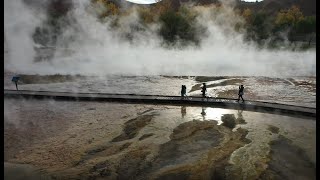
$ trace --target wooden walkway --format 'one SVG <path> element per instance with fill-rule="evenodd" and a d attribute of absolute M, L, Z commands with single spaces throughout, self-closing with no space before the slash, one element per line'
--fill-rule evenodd
<path fill-rule="evenodd" d="M 316 108 L 298 106 L 273 103 L 257 101 L 253 101 L 237 102 L 236 99 L 218 98 L 187 97 L 183 99 L 179 96 L 171 96 L 149 95 L 123 94 L 88 93 L 59 92 L 42 91 L 10 90 L 4 90 L 4 98 L 16 98 L 39 99 L 49 99 L 62 100 L 85 101 L 103 101 L 116 102 L 133 103 L 156 104 L 179 105 L 186 105 L 201 106 L 222 108 L 231 109 L 237 109 L 260 112 L 293 116 L 295 117 L 298 116 L 310 117 L 315 120 L 316 114 Z"/>

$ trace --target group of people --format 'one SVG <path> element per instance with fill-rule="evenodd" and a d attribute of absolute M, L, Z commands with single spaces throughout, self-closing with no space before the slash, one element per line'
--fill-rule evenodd
<path fill-rule="evenodd" d="M 244 100 L 242 96 L 244 95 L 244 87 L 245 86 L 241 85 L 240 84 L 238 94 L 238 98 L 237 100 L 239 103 L 240 97 L 244 103 Z M 207 83 L 203 83 L 201 90 L 202 94 L 202 97 L 205 98 L 206 96 L 207 89 L 206 84 Z M 181 90 L 181 97 L 183 98 L 187 96 L 186 93 L 186 85 L 182 85 Z"/>
<path fill-rule="evenodd" d="M 244 87 L 245 86 L 241 85 L 239 87 L 238 98 L 237 100 L 239 103 L 240 97 L 244 103 L 244 100 L 242 96 L 243 96 L 244 92 Z M 181 96 L 182 98 L 187 97 L 187 94 L 186 85 L 182 85 L 181 90 Z M 205 98 L 206 96 L 207 89 L 206 84 L 207 83 L 203 83 L 201 90 L 202 94 L 202 97 Z M 15 84 L 16 86 L 16 90 L 18 90 L 18 82 L 20 78 L 19 76 L 13 76 L 12 80 Z"/>

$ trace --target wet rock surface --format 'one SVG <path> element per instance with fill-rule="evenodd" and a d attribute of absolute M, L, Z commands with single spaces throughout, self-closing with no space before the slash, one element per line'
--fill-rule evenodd
<path fill-rule="evenodd" d="M 292 141 L 280 135 L 278 139 L 271 142 L 271 146 L 270 157 L 271 159 L 265 172 L 261 175 L 260 179 L 273 179 L 277 180 L 286 179 L 307 179 L 311 180 L 316 179 L 316 167 L 309 159 L 303 150 L 297 146 L 292 144 Z"/>
<path fill-rule="evenodd" d="M 275 126 L 271 125 L 269 125 L 268 128 L 269 131 L 273 133 L 278 134 L 279 132 L 279 128 Z"/>
<path fill-rule="evenodd" d="M 208 121 L 189 121 L 191 122 L 184 123 L 178 126 L 173 132 L 170 137 L 171 139 L 170 141 L 160 146 L 159 156 L 155 162 L 156 166 L 160 167 L 173 165 L 176 164 L 183 164 L 187 162 L 191 162 L 195 160 L 204 153 L 206 153 L 208 150 L 217 146 L 221 143 L 224 135 L 219 130 L 215 128 L 215 123 Z"/>
<path fill-rule="evenodd" d="M 168 142 L 160 146 L 159 154 L 152 164 L 152 174 L 155 179 L 173 179 L 177 178 L 190 179 L 198 178 L 203 179 L 209 179 L 214 178 L 218 175 L 215 171 L 217 167 L 227 165 L 227 160 L 232 152 L 237 148 L 245 144 L 244 137 L 247 132 L 232 132 L 222 126 L 218 126 L 215 121 L 191 121 L 182 124 L 177 127 L 170 136 L 171 140 Z M 219 172 L 223 174 L 223 169 Z"/>
<path fill-rule="evenodd" d="M 218 167 L 220 175 L 223 175 L 223 167 L 227 165 L 227 160 L 232 152 L 236 149 L 245 144 L 245 136 L 247 132 L 241 130 L 234 132 L 223 126 L 218 126 L 215 121 L 191 121 L 184 123 L 175 128 L 170 136 L 170 141 L 159 146 L 154 144 L 148 148 L 143 146 L 138 147 L 134 150 L 130 150 L 121 157 L 117 165 L 105 165 L 107 162 L 94 166 L 93 170 L 96 174 L 95 178 L 102 177 L 106 177 L 120 179 L 144 179 L 148 178 L 155 179 L 167 179 L 182 178 L 186 179 L 201 178 L 205 178 L 209 179 L 218 176 L 217 169 Z M 158 151 L 153 151 L 153 149 L 158 149 Z"/>
<path fill-rule="evenodd" d="M 7 180 L 32 180 L 39 179 L 52 180 L 53 178 L 48 175 L 47 175 L 42 172 L 37 168 L 31 165 L 23 164 L 6 163 L 5 161 L 4 166 L 4 179 Z"/>
<path fill-rule="evenodd" d="M 16 101 L 4 101 L 4 107 L 4 147 L 7 151 L 4 151 L 4 159 L 5 161 L 15 157 L 19 152 L 24 150 L 24 147 L 38 143 L 42 140 L 51 136 L 53 136 L 57 133 L 65 131 L 73 120 L 71 118 L 66 122 L 67 115 L 77 117 L 75 113 L 73 113 L 73 108 L 70 106 L 68 111 L 65 105 L 61 105 L 58 110 L 59 112 L 44 108 L 40 108 L 53 102 L 47 101 L 37 101 L 37 105 L 33 104 L 33 105 L 26 101 L 18 101 L 19 103 L 14 102 Z M 40 113 L 42 116 L 38 117 Z"/>
<path fill-rule="evenodd" d="M 139 140 L 140 141 L 149 137 L 153 136 L 155 134 L 151 133 L 148 133 L 150 134 L 145 134 L 140 137 Z"/>
<path fill-rule="evenodd" d="M 129 121 L 125 123 L 125 126 L 122 134 L 113 139 L 112 142 L 117 142 L 126 140 L 131 139 L 135 137 L 139 131 L 141 129 L 149 123 L 152 119 L 154 115 L 141 115 L 143 116 L 138 116 L 137 118 L 130 120 Z"/>
<path fill-rule="evenodd" d="M 223 123 L 222 124 L 222 125 L 232 129 L 235 127 L 236 123 L 236 119 L 234 115 L 235 114 L 226 114 L 222 116 L 221 119 Z"/>
<path fill-rule="evenodd" d="M 294 171 L 296 176 L 312 179 L 312 175 L 306 175 L 314 167 L 307 163 L 315 151 L 312 139 L 315 135 L 314 121 L 296 118 L 248 112 L 239 110 L 230 110 L 215 108 L 163 106 L 84 102 L 58 102 L 30 100 L 26 101 L 16 100 L 10 100 L 10 108 L 6 109 L 5 128 L 5 148 L 6 162 L 31 165 L 42 173 L 56 179 L 252 179 L 274 177 L 291 178 Z M 273 138 L 284 134 L 286 139 L 299 140 L 292 143 L 269 143 Z M 277 127 L 279 132 L 270 133 L 269 127 Z M 297 143 L 304 149 L 298 150 L 294 147 Z M 301 160 L 282 160 L 284 159 L 296 157 Z M 18 169 L 12 168 L 11 174 L 18 173 Z M 231 121 L 232 126 L 228 127 L 223 123 Z M 24 113 L 16 117 L 16 111 Z M 302 155 L 304 151 L 308 151 L 308 156 Z M 290 165 L 279 171 L 286 163 Z M 25 171 L 31 175 L 36 171 Z M 293 167 L 293 165 L 301 169 L 296 171 Z M 247 173 L 257 171 L 254 175 Z M 270 148 L 274 154 L 269 153 Z M 265 158 L 264 153 L 269 157 Z"/>

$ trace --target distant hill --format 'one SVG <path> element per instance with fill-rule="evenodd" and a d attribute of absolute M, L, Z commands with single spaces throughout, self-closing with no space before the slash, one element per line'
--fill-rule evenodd
<path fill-rule="evenodd" d="M 237 7 L 241 9 L 249 8 L 255 11 L 264 10 L 266 13 L 271 15 L 278 12 L 279 10 L 284 9 L 288 9 L 293 5 L 294 5 L 298 6 L 305 16 L 309 16 L 316 15 L 316 0 L 263 0 L 265 1 L 257 2 L 250 2 L 238 1 L 237 3 Z"/>
<path fill-rule="evenodd" d="M 249 8 L 255 11 L 263 10 L 265 12 L 270 15 L 271 15 L 278 12 L 279 10 L 284 9 L 288 9 L 293 5 L 299 6 L 301 10 L 305 16 L 306 16 L 316 15 L 316 0 L 265 0 L 258 2 L 248 2 L 237 0 L 232 0 L 236 3 L 236 8 L 242 9 Z M 216 4 L 221 3 L 217 0 L 170 0 L 173 1 L 175 5 L 176 4 L 180 4 L 188 2 L 191 2 L 197 5 L 203 5 Z"/>
<path fill-rule="evenodd" d="M 294 5 L 299 6 L 304 15 L 307 16 L 316 15 L 316 0 L 265 0 L 258 2 L 247 2 L 238 0 L 234 0 L 236 4 L 236 8 L 242 9 L 249 8 L 255 11 L 263 10 L 265 12 L 270 15 L 277 13 L 281 9 L 287 9 Z M 55 12 L 59 13 L 64 14 L 69 10 L 72 5 L 72 1 L 60 0 L 49 0 L 44 2 L 49 3 L 48 10 L 50 12 Z M 182 5 L 180 4 L 188 3 L 192 3 L 196 5 L 204 5 L 217 4 L 221 3 L 217 0 L 164 0 L 167 1 L 171 1 L 171 2 L 175 9 Z M 108 0 L 119 6 L 123 8 L 134 6 L 138 4 L 131 3 L 125 0 Z M 22 0 L 27 4 L 33 6 L 38 6 L 41 4 L 45 4 L 37 0 Z M 150 5 L 137 5 L 140 6 L 144 6 L 146 7 L 156 5 L 152 4 Z"/>
<path fill-rule="evenodd" d="M 316 14 L 316 0 L 265 0 L 258 2 L 248 2 L 237 0 L 229 0 L 230 2 L 232 1 L 236 4 L 235 8 L 243 9 L 248 8 L 254 10 L 252 11 L 257 11 L 262 10 L 267 13 L 267 14 L 272 15 L 278 12 L 279 10 L 284 9 L 288 9 L 293 5 L 299 6 L 301 10 L 305 16 L 317 15 Z M 220 1 L 216 0 L 165 0 L 167 1 L 171 1 L 173 6 L 176 8 L 185 3 L 192 3 L 196 5 L 205 5 L 216 4 L 220 4 L 223 0 Z M 124 0 L 119 0 L 122 1 L 126 1 Z"/>

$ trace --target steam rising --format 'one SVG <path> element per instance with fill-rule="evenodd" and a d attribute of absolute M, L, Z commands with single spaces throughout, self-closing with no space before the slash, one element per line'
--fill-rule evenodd
<path fill-rule="evenodd" d="M 5 70 L 19 73 L 36 74 L 58 74 L 106 75 L 110 74 L 133 75 L 235 75 L 244 76 L 248 75 L 275 76 L 315 76 L 316 71 L 315 67 L 316 57 L 315 49 L 302 52 L 294 52 L 287 50 L 277 50 L 259 49 L 253 44 L 243 42 L 243 34 L 233 31 L 232 24 L 243 21 L 235 15 L 231 7 L 226 6 L 222 12 L 217 12 L 213 9 L 197 9 L 203 14 L 197 19 L 199 23 L 208 29 L 207 35 L 201 42 L 199 47 L 176 48 L 170 49 L 161 47 L 161 40 L 157 34 L 159 25 L 155 24 L 141 32 L 132 31 L 131 26 L 139 26 L 139 17 L 136 12 L 120 19 L 121 32 L 110 29 L 111 20 L 107 19 L 104 23 L 98 21 L 94 14 L 88 9 L 90 0 L 74 0 L 72 9 L 67 16 L 71 23 L 63 29 L 63 34 L 58 40 L 53 59 L 50 61 L 34 62 L 35 52 L 34 47 L 38 45 L 32 40 L 32 35 L 36 27 L 44 21 L 46 16 L 44 12 L 31 9 L 20 0 L 4 0 L 4 18 L 5 44 L 8 48 L 8 54 L 5 53 Z M 123 40 L 120 33 L 124 32 L 133 36 L 133 42 Z M 66 49 L 73 53 L 65 53 Z"/>

